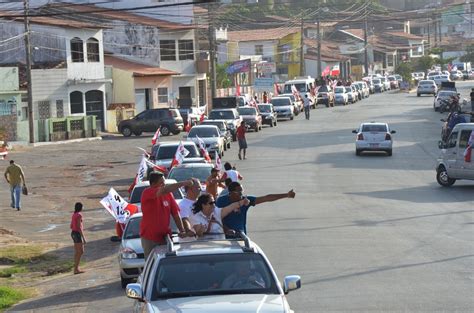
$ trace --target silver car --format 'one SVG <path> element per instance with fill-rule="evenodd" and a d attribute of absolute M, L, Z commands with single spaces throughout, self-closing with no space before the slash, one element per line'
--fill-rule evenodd
<path fill-rule="evenodd" d="M 420 80 L 419 84 L 418 82 L 417 92 L 417 96 L 419 97 L 423 94 L 430 94 L 434 96 L 436 96 L 437 92 L 438 92 L 438 88 L 434 80 Z"/>
<path fill-rule="evenodd" d="M 285 296 L 291 291 L 301 288 L 301 278 L 295 275 L 285 277 L 283 283 L 278 282 L 278 278 L 269 261 L 261 249 L 245 235 L 237 239 L 220 239 L 216 238 L 202 239 L 189 239 L 185 241 L 177 242 L 168 239 L 168 246 L 163 245 L 155 248 L 148 258 L 145 267 L 136 284 L 128 284 L 126 288 L 127 297 L 135 299 L 133 312 L 192 312 L 196 313 L 205 312 L 238 312 L 242 313 L 253 312 L 292 312 Z"/>
<path fill-rule="evenodd" d="M 446 90 L 440 90 L 437 95 L 434 101 L 433 106 L 434 111 L 438 111 L 444 102 L 447 101 L 447 102 L 451 101 L 452 97 L 456 97 L 457 96 L 457 92 L 456 91 Z"/>
<path fill-rule="evenodd" d="M 367 151 L 385 151 L 390 157 L 392 154 L 392 147 L 393 143 L 392 138 L 392 134 L 396 134 L 396 130 L 390 130 L 388 124 L 382 123 L 371 122 L 369 123 L 362 123 L 359 129 L 351 131 L 357 135 L 355 144 L 356 146 L 356 155 L 359 156 L 362 152 Z"/>
<path fill-rule="evenodd" d="M 191 127 L 189 134 L 183 138 L 189 141 L 193 141 L 198 147 L 198 137 L 204 142 L 206 149 L 211 157 L 215 157 L 216 153 L 221 157 L 224 155 L 224 149 L 225 145 L 224 138 L 220 134 L 219 128 L 214 125 L 199 125 Z"/>

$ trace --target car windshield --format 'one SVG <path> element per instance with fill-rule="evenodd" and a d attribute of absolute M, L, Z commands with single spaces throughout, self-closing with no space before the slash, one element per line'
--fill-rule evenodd
<path fill-rule="evenodd" d="M 221 122 L 204 121 L 199 125 L 212 125 L 216 126 L 222 131 L 226 131 L 226 127 L 225 123 Z"/>
<path fill-rule="evenodd" d="M 380 84 L 381 82 L 381 80 L 379 79 L 374 79 L 373 82 L 375 84 Z"/>
<path fill-rule="evenodd" d="M 275 106 L 289 106 L 290 104 L 290 99 L 286 98 L 273 98 L 271 101 L 272 105 Z"/>
<path fill-rule="evenodd" d="M 328 86 L 325 85 L 321 86 L 318 90 L 318 92 L 328 92 L 329 89 Z"/>
<path fill-rule="evenodd" d="M 156 160 L 171 159 L 173 159 L 176 153 L 178 145 L 161 145 L 158 149 L 156 155 Z M 185 144 L 184 146 L 189 152 L 190 153 L 186 156 L 187 158 L 192 157 L 200 157 L 199 151 L 198 151 L 196 146 L 194 145 Z"/>
<path fill-rule="evenodd" d="M 219 137 L 219 132 L 217 128 L 213 127 L 194 127 L 189 131 L 188 138 L 192 138 L 197 136 L 201 138 Z"/>
<path fill-rule="evenodd" d="M 291 86 L 294 85 L 297 90 L 302 93 L 307 92 L 306 83 L 301 83 L 289 84 L 289 83 L 284 85 L 284 93 L 292 93 Z"/>
<path fill-rule="evenodd" d="M 366 124 L 362 126 L 362 132 L 387 132 L 387 126 L 382 124 Z"/>
<path fill-rule="evenodd" d="M 456 93 L 455 92 L 451 92 L 441 91 L 440 93 L 439 91 L 438 97 L 441 98 L 448 98 L 456 95 Z"/>
<path fill-rule="evenodd" d="M 138 218 L 130 218 L 125 229 L 123 237 L 125 239 L 135 239 L 140 238 L 140 223 L 142 218 L 140 217 L 136 217 Z"/>
<path fill-rule="evenodd" d="M 256 109 L 254 108 L 238 108 L 238 111 L 240 115 L 256 115 Z"/>
<path fill-rule="evenodd" d="M 230 111 L 211 111 L 209 117 L 211 119 L 235 119 L 234 112 L 229 110 Z"/>
<path fill-rule="evenodd" d="M 150 186 L 140 186 L 134 188 L 130 197 L 130 203 L 136 204 L 137 203 L 141 203 L 141 196 L 144 190 Z M 174 198 L 179 200 L 183 198 L 182 194 L 178 191 L 180 190 L 176 190 L 173 194 Z"/>
<path fill-rule="evenodd" d="M 243 253 L 238 254 L 232 253 L 230 254 L 218 254 L 171 257 L 164 258 L 159 263 L 157 271 L 150 271 L 156 275 L 151 278 L 153 282 L 151 301 L 155 301 L 161 299 L 183 297 L 216 295 L 233 294 L 279 294 L 278 289 L 275 281 L 264 259 L 259 254 Z"/>
<path fill-rule="evenodd" d="M 435 83 L 432 81 L 424 80 L 426 81 L 420 81 L 419 85 L 432 85 Z"/>
<path fill-rule="evenodd" d="M 260 112 L 265 113 L 271 113 L 271 106 L 269 105 L 259 105 L 258 108 Z"/>
<path fill-rule="evenodd" d="M 205 167 L 174 167 L 170 172 L 168 176 L 169 179 L 173 179 L 179 182 L 184 181 L 191 178 L 196 178 L 200 180 L 201 182 L 205 182 L 206 180 L 210 175 L 212 167 L 211 166 L 207 166 Z"/>
<path fill-rule="evenodd" d="M 279 96 L 289 97 L 291 100 L 291 101 L 295 101 L 295 98 L 293 94 L 283 94 Z"/>
<path fill-rule="evenodd" d="M 335 89 L 335 93 L 338 94 L 343 93 L 345 92 L 345 88 L 343 87 L 336 87 Z"/>

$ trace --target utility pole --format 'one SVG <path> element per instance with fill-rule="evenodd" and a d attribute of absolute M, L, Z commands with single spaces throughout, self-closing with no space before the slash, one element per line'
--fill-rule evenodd
<path fill-rule="evenodd" d="M 367 16 L 365 17 L 364 34 L 364 63 L 365 75 L 368 75 L 369 64 L 368 57 L 368 25 Z"/>
<path fill-rule="evenodd" d="M 431 20 L 430 20 L 427 25 L 428 41 L 428 45 L 429 49 L 433 48 L 431 46 L 431 29 L 430 25 L 431 27 L 430 23 L 431 25 Z"/>
<path fill-rule="evenodd" d="M 214 24 L 213 6 L 210 4 L 208 5 L 209 19 L 209 44 L 210 78 L 211 100 L 216 97 L 216 73 L 215 46 L 216 34 Z"/>
<path fill-rule="evenodd" d="M 305 70 L 304 51 L 304 18 L 302 15 L 301 20 L 301 25 L 300 30 L 301 34 L 300 39 L 300 76 L 304 76 L 305 74 Z"/>
<path fill-rule="evenodd" d="M 317 55 L 318 53 L 317 61 L 317 65 L 318 69 L 317 73 L 318 79 L 322 76 L 322 69 L 321 50 L 321 41 L 320 22 L 319 14 L 318 12 L 317 27 Z"/>
<path fill-rule="evenodd" d="M 29 143 L 35 143 L 34 130 L 34 118 L 32 94 L 32 89 L 31 66 L 31 53 L 30 36 L 29 13 L 29 0 L 23 0 L 24 8 L 24 13 L 25 43 L 26 65 L 27 87 L 27 92 L 28 114 L 29 136 Z"/>

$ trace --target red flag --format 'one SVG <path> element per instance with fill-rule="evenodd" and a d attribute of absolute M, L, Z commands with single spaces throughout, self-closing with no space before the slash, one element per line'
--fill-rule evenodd
<path fill-rule="evenodd" d="M 156 144 L 158 141 L 159 143 L 159 138 L 161 135 L 160 128 L 158 128 L 155 133 L 153 137 L 151 142 L 152 144 L 152 146 Z"/>
<path fill-rule="evenodd" d="M 200 117 L 200 122 L 203 122 L 205 118 L 205 114 L 203 112 Z"/>
<path fill-rule="evenodd" d="M 240 86 L 238 83 L 236 86 L 236 96 L 240 96 L 241 95 Z"/>
<path fill-rule="evenodd" d="M 205 146 L 205 144 L 203 140 L 199 137 L 196 134 L 196 140 L 197 138 L 199 148 L 207 163 L 212 163 L 212 161 L 208 152 Z"/>

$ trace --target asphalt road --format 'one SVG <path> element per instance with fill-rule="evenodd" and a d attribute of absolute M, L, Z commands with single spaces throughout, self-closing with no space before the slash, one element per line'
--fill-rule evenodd
<path fill-rule="evenodd" d="M 443 311 L 472 312 L 474 305 L 474 230 L 474 182 L 459 181 L 451 188 L 440 187 L 436 182 L 434 169 L 438 152 L 437 144 L 443 115 L 432 110 L 433 96 L 416 98 L 416 94 L 383 93 L 352 105 L 312 110 L 310 122 L 301 115 L 290 122 L 280 122 L 278 127 L 248 134 L 249 149 L 246 160 L 238 161 L 235 143 L 223 159 L 236 165 L 244 177 L 245 192 L 250 195 L 262 195 L 296 190 L 296 198 L 258 205 L 250 210 L 248 224 L 249 236 L 263 248 L 280 277 L 291 274 L 301 275 L 303 288 L 288 295 L 289 302 L 296 312 L 428 312 Z M 72 254 L 68 236 L 69 209 L 63 209 L 55 202 L 64 197 L 83 197 L 88 205 L 85 216 L 91 243 L 86 249 L 87 273 L 80 275 L 63 275 L 34 286 L 45 290 L 42 297 L 25 302 L 13 308 L 12 312 L 29 311 L 130 312 L 131 301 L 125 298 L 120 287 L 115 256 L 117 246 L 107 240 L 113 231 L 113 224 L 97 203 L 111 185 L 120 191 L 125 191 L 138 166 L 139 152 L 135 147 L 149 145 L 151 134 L 146 137 L 128 139 L 116 137 L 97 142 L 37 148 L 12 155 L 23 164 L 34 157 L 29 169 L 38 185 L 46 174 L 49 179 L 37 195 L 37 201 L 58 211 L 54 218 L 45 218 L 33 223 L 27 210 L 21 217 L 10 211 L 5 213 L 0 225 L 42 242 L 54 242 L 65 245 L 58 251 Z M 350 132 L 364 121 L 385 121 L 396 131 L 392 158 L 381 154 L 355 156 L 354 135 Z M 466 99 L 472 83 L 458 83 Z M 56 201 L 44 198 L 48 191 L 56 193 Z M 30 206 L 39 205 L 30 200 Z"/>

